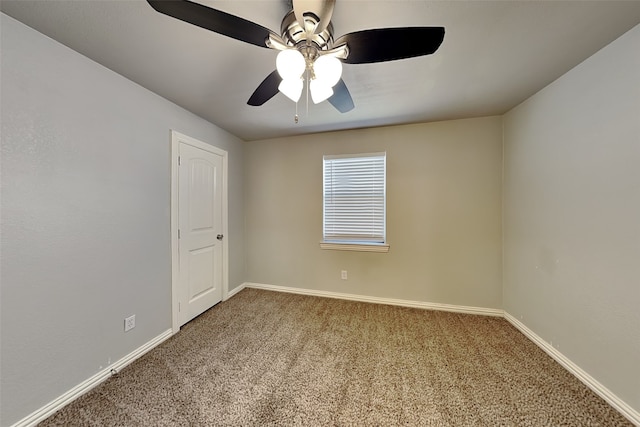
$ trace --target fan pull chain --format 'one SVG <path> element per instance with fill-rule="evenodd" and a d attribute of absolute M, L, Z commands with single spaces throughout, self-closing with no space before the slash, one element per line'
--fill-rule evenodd
<path fill-rule="evenodd" d="M 309 113 L 309 70 L 307 67 L 306 74 L 306 114 L 308 117 Z"/>
<path fill-rule="evenodd" d="M 294 120 L 295 124 L 298 124 L 299 120 L 298 111 L 298 103 L 296 100 L 295 107 L 295 113 Z"/>

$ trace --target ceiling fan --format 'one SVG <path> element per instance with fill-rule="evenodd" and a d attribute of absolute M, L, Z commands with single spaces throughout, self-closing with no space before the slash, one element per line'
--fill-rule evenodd
<path fill-rule="evenodd" d="M 280 91 L 295 102 L 300 98 L 304 80 L 315 104 L 326 99 L 342 114 L 354 108 L 353 100 L 341 76 L 342 64 L 358 64 L 391 61 L 432 54 L 438 49 L 443 40 L 445 31 L 443 27 L 405 27 L 362 30 L 346 34 L 334 40 L 331 19 L 336 0 L 292 0 L 292 10 L 284 16 L 281 26 L 281 35 L 248 20 L 187 0 L 146 0 L 156 11 L 211 31 L 251 44 L 280 51 L 276 61 L 277 69 L 267 76 L 252 94 L 247 103 L 253 106 L 261 106 Z"/>

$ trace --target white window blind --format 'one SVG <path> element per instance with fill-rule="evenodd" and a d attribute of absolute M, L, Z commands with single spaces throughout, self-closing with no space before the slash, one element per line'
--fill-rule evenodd
<path fill-rule="evenodd" d="M 342 156 L 324 156 L 323 161 L 324 226 L 323 235 L 325 241 L 375 243 L 385 243 L 386 233 L 386 153 L 373 153 Z"/>

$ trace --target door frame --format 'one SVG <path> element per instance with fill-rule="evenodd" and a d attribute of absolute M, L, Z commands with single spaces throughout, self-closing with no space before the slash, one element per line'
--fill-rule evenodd
<path fill-rule="evenodd" d="M 222 197 L 222 233 L 224 237 L 222 241 L 222 301 L 226 300 L 228 296 L 228 279 L 229 275 L 228 260 L 228 164 L 228 152 L 224 150 L 175 131 L 171 129 L 171 255 L 171 265 L 172 334 L 179 332 L 180 328 L 178 323 L 179 283 L 179 242 L 178 235 L 179 223 L 178 219 L 179 207 L 178 179 L 179 159 L 179 148 L 181 142 L 222 157 L 222 181 L 221 185 Z"/>

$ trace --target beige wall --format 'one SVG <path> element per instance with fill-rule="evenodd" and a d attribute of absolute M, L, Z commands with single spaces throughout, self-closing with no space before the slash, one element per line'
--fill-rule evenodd
<path fill-rule="evenodd" d="M 640 26 L 638 26 L 505 115 L 504 260 L 504 309 L 515 317 L 624 401 L 640 413 L 640 55 Z"/>
<path fill-rule="evenodd" d="M 501 308 L 501 217 L 502 121 L 499 116 L 436 123 L 365 129 L 258 141 L 245 145 L 245 195 L 247 250 L 246 278 L 250 282 L 406 300 L 492 308 Z M 387 234 L 391 249 L 387 254 L 323 250 L 318 246 L 322 236 L 322 158 L 324 154 L 360 153 L 387 151 Z M 340 280 L 340 270 L 348 270 L 348 281 Z"/>

